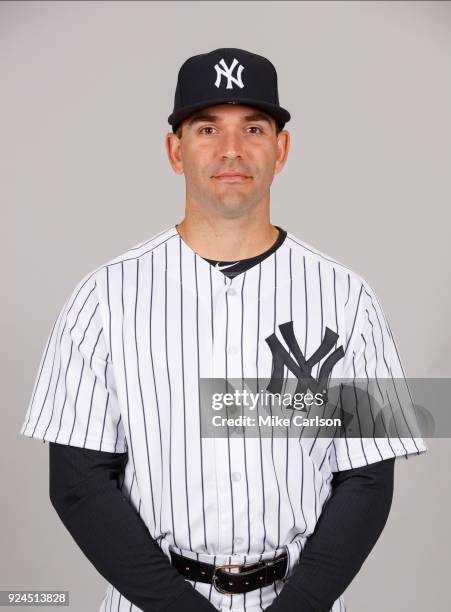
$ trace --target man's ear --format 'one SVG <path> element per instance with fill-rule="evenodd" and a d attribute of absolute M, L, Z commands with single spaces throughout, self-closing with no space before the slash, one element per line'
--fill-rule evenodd
<path fill-rule="evenodd" d="M 166 134 L 165 141 L 166 150 L 168 157 L 170 163 L 174 171 L 178 174 L 183 174 L 183 167 L 181 151 L 181 141 L 175 133 L 171 132 Z"/>
<path fill-rule="evenodd" d="M 287 160 L 289 150 L 290 146 L 290 133 L 286 130 L 282 130 L 277 137 L 277 155 L 275 169 L 275 174 L 279 173 L 283 168 Z"/>

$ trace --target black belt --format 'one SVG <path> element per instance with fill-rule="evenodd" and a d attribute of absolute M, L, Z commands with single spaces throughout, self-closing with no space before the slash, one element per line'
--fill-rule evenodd
<path fill-rule="evenodd" d="M 170 551 L 172 565 L 189 580 L 213 584 L 218 591 L 225 594 L 236 594 L 243 593 L 267 586 L 284 577 L 287 569 L 288 557 L 286 552 L 272 559 L 246 564 L 224 564 L 215 566 L 211 564 L 195 560 Z"/>

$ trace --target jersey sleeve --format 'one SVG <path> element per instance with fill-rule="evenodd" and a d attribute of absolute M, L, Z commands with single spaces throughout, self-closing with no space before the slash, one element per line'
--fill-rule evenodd
<path fill-rule="evenodd" d="M 94 273 L 90 273 L 79 282 L 57 316 L 44 348 L 34 386 L 20 434 L 29 437 L 88 449 L 119 453 L 126 452 L 127 444 L 117 394 L 113 368 L 108 347 L 108 339 L 103 326 Z"/>
<path fill-rule="evenodd" d="M 333 472 L 355 468 L 394 457 L 408 457 L 426 452 L 427 448 L 421 435 L 416 417 L 414 399 L 411 394 L 397 346 L 390 327 L 375 292 L 364 280 L 360 279 L 360 287 L 354 306 L 352 330 L 345 350 L 341 388 L 338 395 L 341 415 L 348 418 L 349 427 L 343 423 L 339 435 L 332 440 L 329 461 Z"/>

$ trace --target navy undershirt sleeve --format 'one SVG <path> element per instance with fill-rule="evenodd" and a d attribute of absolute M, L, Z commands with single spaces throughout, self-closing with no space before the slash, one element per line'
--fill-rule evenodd
<path fill-rule="evenodd" d="M 211 612 L 217 609 L 187 581 L 170 563 L 168 558 L 153 538 L 139 515 L 120 490 L 118 480 L 127 462 L 127 453 L 110 453 L 49 442 L 49 452 L 50 500 L 61 520 L 81 550 L 103 577 L 131 602 L 145 612 Z"/>
<path fill-rule="evenodd" d="M 325 505 L 319 518 L 314 532 L 307 540 L 299 563 L 285 584 L 280 594 L 267 609 L 272 612 L 329 612 L 335 600 L 340 597 L 356 575 L 378 539 L 387 521 L 393 497 L 394 469 L 395 457 L 362 467 L 334 473 L 331 496 Z"/>

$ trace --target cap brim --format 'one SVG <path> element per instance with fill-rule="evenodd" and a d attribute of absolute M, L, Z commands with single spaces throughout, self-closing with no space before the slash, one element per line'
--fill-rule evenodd
<path fill-rule="evenodd" d="M 253 99 L 239 98 L 232 100 L 229 98 L 209 100 L 205 100 L 201 102 L 187 106 L 172 114 L 168 118 L 168 122 L 174 128 L 195 112 L 208 107 L 227 103 L 251 106 L 261 110 L 272 116 L 279 125 L 283 125 L 291 119 L 290 113 L 285 109 L 279 106 Z"/>

